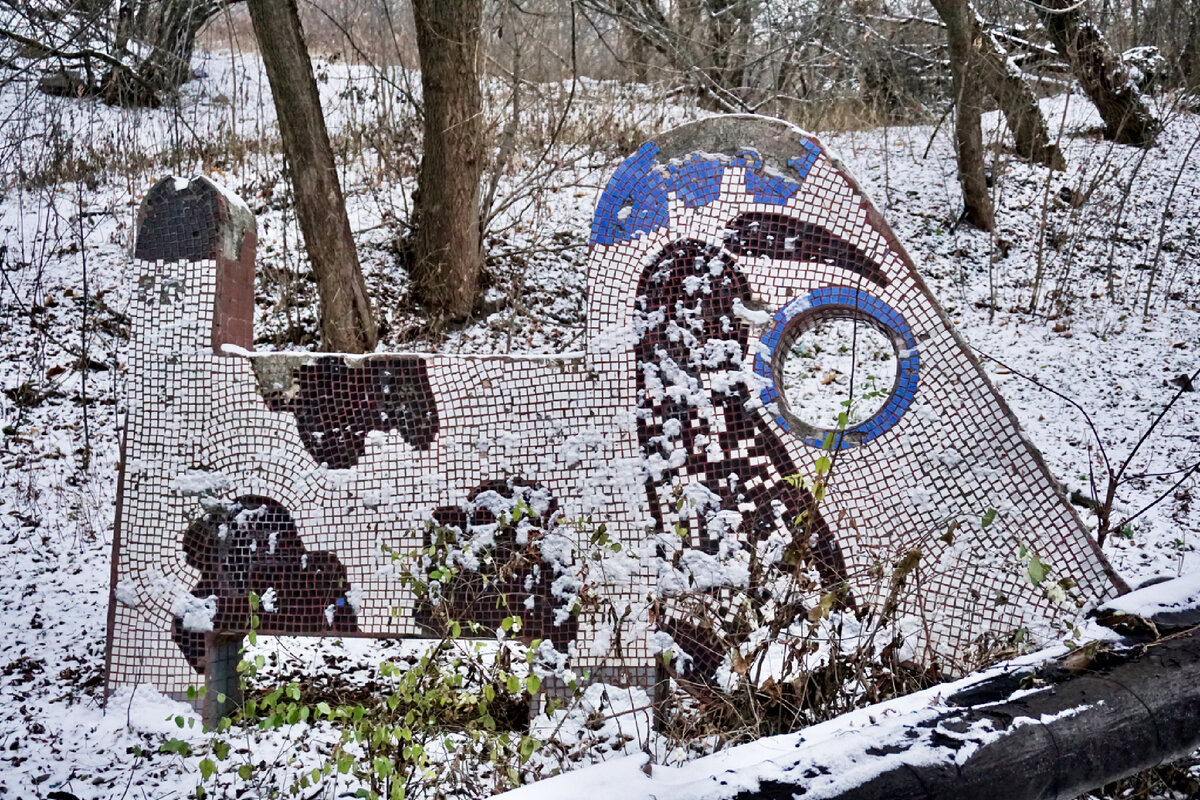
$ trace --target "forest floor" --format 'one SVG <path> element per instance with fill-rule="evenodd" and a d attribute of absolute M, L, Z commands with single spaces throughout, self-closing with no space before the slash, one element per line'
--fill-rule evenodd
<path fill-rule="evenodd" d="M 275 142 L 271 98 L 255 56 L 204 54 L 201 77 L 186 86 L 177 104 L 148 112 L 38 94 L 31 76 L 8 75 L 0 94 L 0 410 L 0 613 L 7 629 L 0 645 L 0 798 L 184 797 L 197 791 L 204 736 L 189 707 L 142 687 L 103 699 L 103 664 L 130 278 L 130 252 L 140 197 L 161 174 L 209 174 L 247 200 L 260 224 L 257 344 L 264 349 L 303 349 L 314 345 L 314 296 Z M 1145 151 L 1112 145 L 1099 136 L 1099 119 L 1081 94 L 1042 101 L 1070 167 L 1059 174 L 1022 163 L 1005 150 L 997 116 L 987 117 L 999 230 L 995 237 L 955 224 L 959 200 L 949 125 L 816 133 L 841 157 L 881 208 L 964 338 L 989 359 L 987 369 L 1066 489 L 1086 496 L 1101 455 L 1120 465 L 1200 360 L 1200 269 L 1195 256 L 1200 225 L 1200 116 L 1160 99 L 1167 125 L 1158 145 Z M 587 230 L 599 189 L 619 161 L 649 135 L 699 115 L 691 106 L 659 99 L 650 89 L 589 81 L 546 87 L 521 126 L 518 148 L 498 182 L 489 236 L 486 310 L 466 325 L 432 334 L 409 304 L 398 239 L 411 197 L 419 127 L 403 99 L 413 77 L 325 63 L 318 69 L 357 240 L 384 328 L 383 349 L 486 353 L 582 350 Z M 1200 461 L 1200 392 L 1186 392 L 1140 447 L 1117 494 L 1117 513 L 1134 521 L 1103 545 L 1108 558 L 1129 583 L 1200 570 L 1200 477 L 1179 472 Z M 580 762 L 628 751 L 620 724 L 646 726 L 645 712 L 616 717 L 645 699 L 596 695 L 557 734 L 589 734 Z M 280 675 L 330 666 L 365 676 L 396 644 L 332 643 L 323 648 L 279 641 Z M 301 724 L 242 745 L 248 759 L 276 766 L 275 786 L 320 760 L 310 752 L 330 731 Z M 172 737 L 191 743 L 192 755 L 162 752 Z M 562 765 L 546 758 L 539 768 L 547 774 Z"/>

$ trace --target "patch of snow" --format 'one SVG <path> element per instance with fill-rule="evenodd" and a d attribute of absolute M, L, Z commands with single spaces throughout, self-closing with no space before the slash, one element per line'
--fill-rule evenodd
<path fill-rule="evenodd" d="M 1132 615 L 1144 618 L 1152 618 L 1159 615 L 1200 609 L 1200 570 L 1174 579 L 1150 585 L 1104 603 L 1096 610 Z"/>

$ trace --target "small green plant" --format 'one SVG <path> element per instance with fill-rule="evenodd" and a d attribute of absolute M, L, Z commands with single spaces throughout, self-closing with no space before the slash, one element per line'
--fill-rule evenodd
<path fill-rule="evenodd" d="M 375 694 L 348 700 L 324 693 L 298 681 L 261 685 L 267 665 L 264 655 L 252 652 L 258 642 L 260 598 L 252 593 L 248 600 L 252 612 L 246 648 L 238 668 L 246 701 L 236 715 L 221 720 L 199 765 L 202 787 L 236 775 L 237 782 L 254 784 L 258 796 L 311 794 L 313 787 L 343 787 L 363 798 L 398 800 L 418 794 L 431 799 L 486 795 L 520 786 L 544 742 L 529 734 L 530 704 L 542 687 L 543 675 L 554 672 L 573 676 L 547 641 L 520 639 L 525 623 L 515 610 L 505 615 L 494 632 L 472 620 L 452 619 L 453 604 L 432 604 L 441 635 L 415 654 L 379 663 Z M 332 732 L 332 742 L 313 766 L 297 771 L 291 786 L 275 786 L 260 763 L 232 746 L 232 731 L 280 732 L 298 724 Z M 434 528 L 430 530 L 429 543 L 415 553 L 390 553 L 403 585 L 424 601 L 438 598 L 462 573 L 461 531 Z M 519 500 L 498 520 L 502 526 L 536 519 L 534 508 Z M 622 551 L 601 524 L 589 533 L 593 548 L 608 555 Z M 165 746 L 185 757 L 192 752 L 188 744 L 174 739 Z M 565 704 L 562 698 L 550 698 L 544 712 L 552 715 Z M 485 557 L 478 560 L 493 567 L 492 576 L 502 575 L 506 564 L 493 564 Z M 494 596 L 498 608 L 509 608 L 503 592 Z M 572 679 L 568 688 L 577 700 L 581 692 Z M 202 688 L 189 691 L 191 700 L 203 693 Z"/>

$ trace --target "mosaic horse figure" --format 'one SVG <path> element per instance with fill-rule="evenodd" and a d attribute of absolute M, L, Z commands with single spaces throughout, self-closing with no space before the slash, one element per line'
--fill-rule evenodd
<path fill-rule="evenodd" d="M 237 648 L 259 595 L 263 632 L 355 636 L 427 636 L 458 620 L 484 635 L 514 626 L 597 678 L 648 685 L 658 682 L 663 649 L 679 653 L 675 676 L 712 684 L 762 619 L 802 620 L 815 605 L 866 615 L 888 600 L 887 579 L 900 559 L 917 552 L 922 566 L 915 591 L 897 601 L 893 613 L 914 621 L 907 634 L 925 658 L 952 664 L 982 636 L 1054 635 L 1087 605 L 1123 589 L 979 365 L 923 284 L 903 247 L 845 169 L 813 137 L 779 121 L 735 115 L 691 123 L 648 142 L 617 169 L 598 201 L 590 235 L 587 352 L 558 356 L 342 355 L 252 352 L 254 220 L 242 203 L 205 179 L 166 179 L 146 195 L 136 247 L 126 425 L 110 609 L 109 684 L 149 683 L 178 695 Z M 794 345 L 829 321 L 847 321 L 881 335 L 895 367 L 867 418 L 827 425 L 788 390 L 787 360 Z M 396 580 L 392 556 L 428 557 L 444 556 L 451 570 L 430 567 L 427 597 Z M 1020 554 L 1036 553 L 1060 593 L 1030 584 Z"/>

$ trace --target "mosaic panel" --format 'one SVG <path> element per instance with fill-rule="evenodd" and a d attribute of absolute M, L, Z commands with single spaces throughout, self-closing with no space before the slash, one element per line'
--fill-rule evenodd
<path fill-rule="evenodd" d="M 587 352 L 553 358 L 252 353 L 254 221 L 247 208 L 206 179 L 165 179 L 146 196 L 136 245 L 127 407 L 113 573 L 108 667 L 110 684 L 147 683 L 181 695 L 209 665 L 212 636 L 244 631 L 258 594 L 262 633 L 350 636 L 437 636 L 457 622 L 474 635 L 493 635 L 506 618 L 520 617 L 518 636 L 545 641 L 580 669 L 646 682 L 666 641 L 687 654 L 679 673 L 700 681 L 718 681 L 726 645 L 752 635 L 753 619 L 784 613 L 801 616 L 824 596 L 847 613 L 863 614 L 885 602 L 888 572 L 905 553 L 921 550 L 920 584 L 897 601 L 926 657 L 953 664 L 979 638 L 1025 628 L 1046 632 L 1122 588 L 1012 416 L 925 287 L 899 241 L 845 170 L 813 137 L 783 123 L 756 117 L 720 117 L 684 126 L 645 144 L 619 167 L 600 196 L 591 231 Z M 782 364 L 799 336 L 830 320 L 848 320 L 881 333 L 895 350 L 896 375 L 879 410 L 861 423 L 826 429 L 808 424 L 784 393 Z M 1022 550 L 1051 565 L 1066 598 L 1029 584 L 1020 561 Z M 414 594 L 400 576 L 405 570 L 429 590 Z"/>

